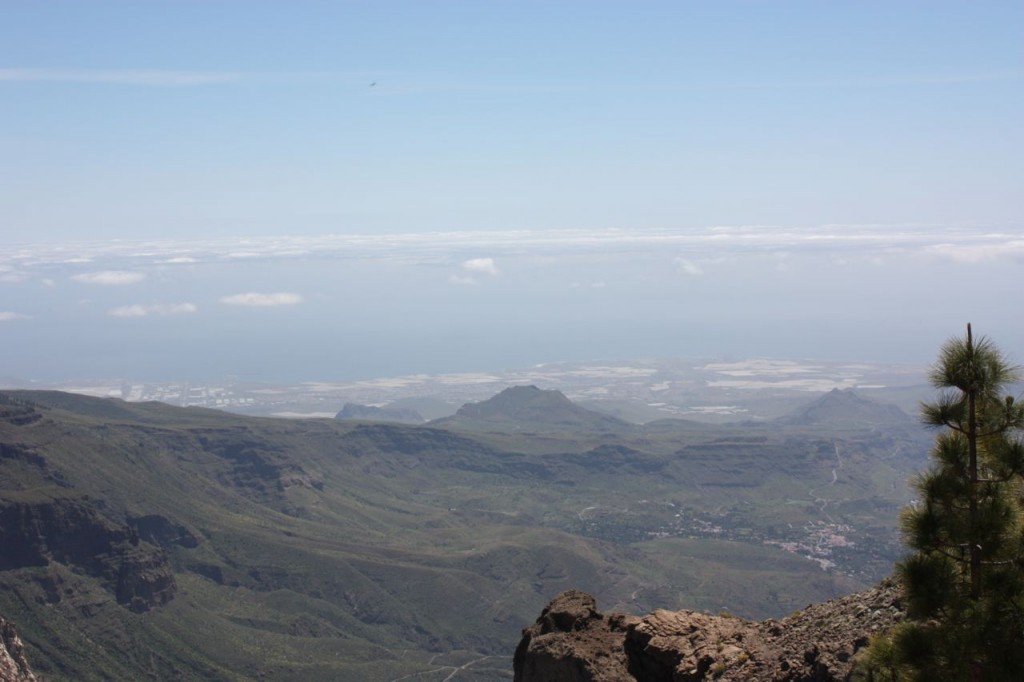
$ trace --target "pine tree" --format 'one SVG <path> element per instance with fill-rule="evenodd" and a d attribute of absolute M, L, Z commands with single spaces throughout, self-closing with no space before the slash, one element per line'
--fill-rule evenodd
<path fill-rule="evenodd" d="M 903 513 L 903 532 L 912 552 L 897 568 L 907 596 L 908 622 L 874 644 L 866 657 L 862 679 L 967 682 L 1024 681 L 1024 447 L 1019 436 L 1024 424 L 1024 407 L 1004 392 L 1020 376 L 988 338 L 974 339 L 968 324 L 966 337 L 947 341 L 930 375 L 931 383 L 942 392 L 935 402 L 922 405 L 924 423 L 943 430 L 936 438 L 931 469 L 920 477 L 916 485 L 921 498 Z"/>
<path fill-rule="evenodd" d="M 968 324 L 966 339 L 952 339 L 944 345 L 930 378 L 934 386 L 942 391 L 937 401 L 922 406 L 925 423 L 942 429 L 933 451 L 933 467 L 917 481 L 920 502 L 905 512 L 903 525 L 906 541 L 914 551 L 898 568 L 906 591 L 911 622 L 895 636 L 896 652 L 916 673 L 910 679 L 971 681 L 1024 680 L 1024 537 L 1022 523 L 1021 475 L 1024 470 L 1024 449 L 1017 433 L 1024 425 L 1024 407 L 1003 393 L 1018 375 L 988 339 L 975 340 Z"/>

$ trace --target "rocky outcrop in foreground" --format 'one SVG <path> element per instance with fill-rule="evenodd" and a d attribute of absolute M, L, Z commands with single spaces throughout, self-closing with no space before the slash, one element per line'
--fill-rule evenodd
<path fill-rule="evenodd" d="M 718 616 L 692 611 L 657 611 L 641 617 L 598 613 L 594 597 L 579 591 L 563 592 L 546 607 L 534 625 L 525 629 L 514 658 L 515 682 L 700 682 L 707 679 L 722 682 L 841 682 L 849 679 L 855 655 L 868 644 L 870 635 L 892 627 L 904 617 L 898 587 L 888 580 L 873 589 L 822 604 L 812 605 L 781 620 L 753 622 L 730 616 Z"/>
<path fill-rule="evenodd" d="M 24 647 L 13 625 L 0 616 L 0 682 L 36 682 L 37 679 L 31 671 L 24 655 Z"/>

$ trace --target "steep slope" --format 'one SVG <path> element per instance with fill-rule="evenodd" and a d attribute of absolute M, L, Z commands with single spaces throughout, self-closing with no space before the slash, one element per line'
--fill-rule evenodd
<path fill-rule="evenodd" d="M 159 679 L 176 670 L 187 679 L 228 679 L 266 675 L 283 680 L 288 669 L 304 679 L 376 679 L 423 669 L 429 651 L 500 648 L 507 639 L 500 629 L 488 633 L 447 615 L 440 604 L 451 600 L 483 613 L 508 608 L 507 583 L 474 576 L 463 564 L 517 542 L 516 534 L 454 557 L 434 547 L 459 541 L 440 537 L 451 512 L 397 499 L 389 494 L 387 481 L 416 457 L 427 459 L 435 452 L 465 460 L 476 445 L 441 432 L 433 444 L 384 444 L 394 454 L 382 455 L 371 446 L 373 428 L 356 428 L 347 444 L 345 431 L 328 422 L 305 426 L 217 415 L 221 421 L 160 405 L 163 424 L 150 407 L 87 401 L 84 415 L 46 406 L 78 404 L 60 395 L 32 394 L 6 400 L 8 420 L 0 426 L 3 448 L 0 500 L 0 578 L 6 610 L 16 616 L 48 679 L 139 679 L 140 669 Z M 583 543 L 537 537 L 535 547 L 542 557 L 549 548 L 572 562 Z M 253 655 L 256 644 L 282 652 L 271 658 Z M 423 651 L 422 660 L 389 652 L 412 648 Z M 139 604 L 138 592 L 150 583 L 151 603 Z M 126 418 L 138 409 L 148 417 L 143 424 Z M 511 631 L 517 606 L 504 617 Z M 604 560 L 594 556 L 594 575 Z M 136 554 L 163 561 L 145 563 Z M 96 413 L 117 418 L 94 420 Z"/>

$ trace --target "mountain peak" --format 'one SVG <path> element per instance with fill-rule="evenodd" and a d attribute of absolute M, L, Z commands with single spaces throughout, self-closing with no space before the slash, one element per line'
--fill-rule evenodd
<path fill-rule="evenodd" d="M 510 426 L 530 429 L 571 428 L 589 431 L 619 431 L 632 427 L 627 422 L 580 407 L 558 390 L 550 389 L 541 389 L 534 385 L 520 385 L 507 388 L 491 398 L 480 402 L 466 404 L 451 418 L 440 420 L 435 423 L 473 428 L 499 429 Z"/>
<path fill-rule="evenodd" d="M 890 425 L 912 421 L 912 418 L 895 405 L 879 402 L 865 397 L 850 387 L 849 389 L 834 389 L 799 409 L 794 413 L 781 419 L 786 423 L 802 425 L 852 426 Z"/>
<path fill-rule="evenodd" d="M 500 415 L 512 416 L 517 411 L 539 407 L 541 405 L 570 407 L 575 405 L 564 394 L 557 390 L 543 390 L 534 385 L 522 385 L 508 387 L 489 399 L 476 403 L 469 403 L 460 408 L 457 413 L 465 416 Z"/>

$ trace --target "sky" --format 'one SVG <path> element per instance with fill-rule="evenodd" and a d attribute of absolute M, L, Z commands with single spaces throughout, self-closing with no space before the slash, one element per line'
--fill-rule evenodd
<path fill-rule="evenodd" d="M 0 376 L 51 381 L 85 378 L 307 380 L 508 368 L 540 362 L 643 357 L 775 357 L 924 362 L 968 321 L 1024 362 L 1024 323 L 1015 294 L 1024 273 L 1024 4 L 1017 2 L 430 2 L 90 1 L 5 3 L 0 24 Z"/>

